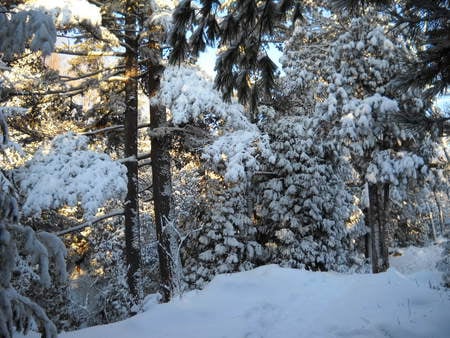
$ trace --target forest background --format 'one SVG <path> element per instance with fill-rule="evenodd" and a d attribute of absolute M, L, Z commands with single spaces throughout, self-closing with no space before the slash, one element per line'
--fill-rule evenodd
<path fill-rule="evenodd" d="M 434 104 L 437 96 L 446 93 L 449 81 L 449 1 L 422 2 L 418 1 L 230 1 L 73 1 L 1 1 L 0 24 L 0 121 L 2 136 L 0 255 L 0 330 L 2 337 L 34 327 L 51 338 L 56 332 L 120 320 L 138 312 L 145 295 L 159 291 L 162 303 L 187 290 L 203 287 L 217 274 L 248 270 L 265 264 L 319 271 L 334 271 L 352 273 L 383 272 L 389 268 L 389 247 L 426 244 L 448 233 L 448 108 L 440 109 Z M 196 67 L 197 55 L 208 46 L 218 48 L 215 81 Z M 282 51 L 281 74 L 267 52 L 276 46 Z M 449 271 L 448 247 L 441 266 Z"/>

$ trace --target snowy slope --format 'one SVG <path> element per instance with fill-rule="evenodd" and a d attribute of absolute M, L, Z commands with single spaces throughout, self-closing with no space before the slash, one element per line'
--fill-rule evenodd
<path fill-rule="evenodd" d="M 400 255 L 390 257 L 390 266 L 403 274 L 407 275 L 409 279 L 420 285 L 435 288 L 440 288 L 442 283 L 442 273 L 437 270 L 436 265 L 437 261 L 442 258 L 443 245 L 446 240 L 442 238 L 437 240 L 435 244 L 424 247 L 418 247 L 412 246 L 404 248 L 395 249 L 395 252 Z"/>
<path fill-rule="evenodd" d="M 402 273 L 410 275 L 422 271 L 437 271 L 435 264 L 440 257 L 443 250 L 442 244 L 446 241 L 443 239 L 439 239 L 435 244 L 424 247 L 417 247 L 413 246 L 396 249 L 393 251 L 401 255 L 390 257 L 390 265 Z"/>
<path fill-rule="evenodd" d="M 204 290 L 190 292 L 168 304 L 147 303 L 145 312 L 125 321 L 63 334 L 62 337 L 96 338 L 100 337 L 115 338 L 131 337 L 136 338 L 181 338 L 216 338 L 297 337 L 428 337 L 450 337 L 450 293 L 442 289 L 431 288 L 425 283 L 418 283 L 416 279 L 402 274 L 394 268 L 385 273 L 374 275 L 352 275 L 312 272 L 281 268 L 271 264 L 251 271 L 216 277 Z M 420 272 L 434 279 L 434 273 Z"/>

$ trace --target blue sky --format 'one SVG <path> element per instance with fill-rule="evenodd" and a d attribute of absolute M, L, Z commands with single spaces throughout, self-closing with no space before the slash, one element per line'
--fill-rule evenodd
<path fill-rule="evenodd" d="M 445 111 L 450 112 L 450 94 L 446 94 L 448 95 L 443 95 L 437 98 L 436 99 L 436 105 L 440 108 Z"/>
<path fill-rule="evenodd" d="M 198 64 L 202 70 L 213 77 L 215 74 L 214 69 L 217 49 L 215 48 L 207 47 L 205 52 L 200 54 L 198 60 Z M 277 65 L 280 71 L 281 69 L 281 65 L 279 60 L 283 53 L 274 47 L 270 47 L 268 53 L 271 58 Z"/>

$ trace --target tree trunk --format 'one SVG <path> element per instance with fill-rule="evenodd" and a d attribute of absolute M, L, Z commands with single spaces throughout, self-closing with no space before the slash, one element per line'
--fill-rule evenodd
<path fill-rule="evenodd" d="M 388 242 L 387 233 L 389 217 L 389 184 L 369 184 L 369 206 L 367 212 L 367 219 L 369 224 L 370 230 L 370 255 L 372 267 L 372 272 L 375 273 L 386 271 L 389 267 L 388 248 Z"/>
<path fill-rule="evenodd" d="M 181 263 L 179 257 L 179 250 L 175 236 L 177 232 L 176 225 L 174 224 L 172 191 L 171 168 L 171 157 L 170 153 L 171 145 L 171 137 L 170 133 L 161 133 L 161 135 L 151 137 L 151 160 L 153 192 L 154 212 L 158 249 L 160 277 L 160 289 L 162 296 L 162 302 L 168 302 L 174 294 L 181 279 Z M 147 83 L 147 90 L 151 99 L 155 97 L 160 89 L 160 76 L 165 68 L 159 63 L 147 65 L 148 78 Z M 160 105 L 151 103 L 150 108 L 150 130 L 167 127 L 167 119 L 166 108 Z M 155 53 L 161 54 L 159 43 L 153 43 L 151 46 Z"/>
<path fill-rule="evenodd" d="M 433 190 L 433 193 L 436 205 L 438 209 L 439 215 L 439 226 L 440 234 L 442 237 L 443 233 L 443 230 L 445 225 L 444 222 L 443 210 L 441 205 L 439 201 L 439 199 L 435 190 Z"/>
<path fill-rule="evenodd" d="M 127 279 L 131 295 L 138 301 L 140 297 L 139 276 L 139 272 L 141 260 L 140 251 L 140 228 L 138 198 L 138 165 L 137 160 L 126 161 L 128 185 L 126 201 L 124 206 L 125 224 L 125 231 L 126 261 L 128 266 Z M 137 56 L 135 52 L 137 48 L 137 38 L 134 33 L 129 33 L 125 39 L 127 46 L 125 58 L 125 72 L 126 76 L 125 91 L 125 119 L 124 123 L 125 135 L 125 158 L 137 158 L 138 150 L 138 88 L 137 83 L 138 67 Z M 136 31 L 136 21 L 133 15 L 132 1 L 128 1 L 126 7 L 128 15 L 126 17 L 126 27 L 129 32 Z"/>
<path fill-rule="evenodd" d="M 380 198 L 379 206 L 382 206 L 382 209 L 378 211 L 382 216 L 380 223 L 380 232 L 381 236 L 380 240 L 381 254 L 381 271 L 386 271 L 389 267 L 389 245 L 388 234 L 390 219 L 390 198 L 389 200 L 390 187 L 389 183 L 384 183 L 379 189 L 379 200 Z M 382 191 L 380 190 L 382 186 Z"/>
<path fill-rule="evenodd" d="M 367 233 L 364 237 L 365 250 L 364 255 L 365 253 L 365 258 L 370 258 L 372 256 L 371 251 L 371 238 L 370 233 Z M 366 213 L 367 215 L 367 212 Z"/>
<path fill-rule="evenodd" d="M 171 245 L 173 240 L 172 236 L 174 229 L 172 210 L 172 188 L 171 175 L 170 138 L 169 134 L 158 137 L 152 137 L 151 142 L 151 154 L 152 170 L 153 190 L 154 210 L 157 238 L 159 243 L 158 249 L 160 276 L 160 288 L 163 296 L 162 301 L 167 303 L 173 295 L 175 276 L 175 271 L 174 271 L 176 260 L 178 260 L 177 253 L 172 250 Z M 150 111 L 151 125 L 151 129 L 160 128 L 166 126 L 166 112 L 165 107 L 157 105 L 151 105 Z"/>

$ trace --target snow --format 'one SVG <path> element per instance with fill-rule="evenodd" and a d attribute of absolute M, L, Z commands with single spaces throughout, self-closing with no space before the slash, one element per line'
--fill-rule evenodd
<path fill-rule="evenodd" d="M 236 102 L 224 102 L 220 93 L 213 86 L 212 82 L 207 80 L 207 76 L 195 67 L 185 66 L 181 67 L 173 66 L 165 69 L 158 97 L 159 102 L 170 109 L 173 125 L 181 125 L 198 122 L 213 126 L 210 134 L 216 137 L 213 143 L 208 145 L 204 149 L 203 159 L 211 161 L 213 165 L 220 167 L 225 164 L 226 170 L 224 177 L 227 182 L 236 182 L 244 178 L 251 172 L 259 169 L 258 155 L 269 156 L 268 139 L 246 118 L 244 107 Z"/>
<path fill-rule="evenodd" d="M 159 25 L 163 27 L 164 32 L 169 32 L 172 27 L 172 13 L 176 5 L 176 1 L 172 0 L 150 0 L 150 8 L 152 9 L 152 13 L 148 20 L 150 24 Z"/>
<path fill-rule="evenodd" d="M 30 39 L 30 48 L 34 51 L 41 50 L 44 55 L 49 55 L 53 50 L 54 45 L 56 41 L 56 32 L 55 27 L 49 16 L 39 11 L 33 10 L 25 10 L 31 8 L 22 8 L 13 15 L 7 15 L 0 12 L 0 50 L 6 60 L 16 54 L 23 54 L 25 51 L 25 46 Z"/>
<path fill-rule="evenodd" d="M 97 26 L 101 25 L 101 15 L 99 7 L 85 0 L 33 0 L 28 2 L 20 8 L 23 9 L 40 10 L 54 18 L 56 26 L 66 27 L 80 23 L 84 23 L 93 26 Z"/>
<path fill-rule="evenodd" d="M 207 159 L 216 164 L 220 164 L 222 160 L 226 162 L 226 169 L 224 177 L 227 182 L 237 182 L 245 179 L 249 172 L 253 170 L 258 170 L 259 166 L 258 162 L 255 157 L 254 153 L 258 151 L 267 151 L 267 140 L 255 130 L 237 130 L 237 131 L 226 134 L 216 139 L 212 144 L 207 146 L 204 150 L 203 159 Z"/>
<path fill-rule="evenodd" d="M 71 133 L 56 136 L 50 144 L 45 145 L 39 149 L 31 160 L 24 166 L 17 170 L 15 177 L 22 191 L 26 193 L 26 198 L 22 208 L 23 213 L 28 216 L 40 214 L 42 210 L 57 208 L 67 205 L 75 206 L 80 202 L 87 218 L 95 215 L 100 207 L 107 201 L 114 198 L 120 198 L 124 196 L 127 188 L 126 166 L 114 161 L 104 153 L 98 153 L 88 149 L 88 138 L 84 136 L 77 136 Z"/>
<path fill-rule="evenodd" d="M 394 250 L 395 254 L 390 259 L 390 263 L 391 267 L 408 276 L 412 280 L 425 286 L 439 287 L 442 281 L 441 277 L 442 277 L 436 266 L 437 260 L 439 260 L 443 251 L 442 244 L 443 239 L 439 239 L 435 244 L 425 247 L 419 247 L 411 246 L 406 248 L 396 249 Z"/>
<path fill-rule="evenodd" d="M 176 125 L 180 125 L 202 119 L 212 116 L 218 119 L 225 119 L 227 124 L 235 128 L 246 129 L 253 127 L 244 116 L 244 107 L 236 102 L 232 102 L 228 103 L 223 101 L 221 93 L 214 88 L 212 82 L 208 80 L 207 75 L 204 74 L 195 67 L 184 66 L 180 67 L 176 66 L 170 66 L 165 69 L 158 96 L 160 103 L 170 108 L 172 116 L 172 122 Z"/>
<path fill-rule="evenodd" d="M 189 292 L 167 304 L 157 304 L 155 295 L 149 296 L 144 308 L 144 312 L 124 321 L 61 334 L 60 337 L 94 338 L 101 337 L 143 337 L 172 338 L 273 337 L 375 337 L 448 337 L 450 322 L 448 318 L 450 307 L 450 295 L 447 290 L 416 281 L 419 273 L 423 279 L 437 277 L 434 265 L 440 255 L 441 247 L 436 245 L 428 248 L 411 248 L 402 250 L 402 256 L 392 258 L 392 268 L 381 274 L 342 274 L 327 272 L 314 272 L 283 268 L 272 264 L 241 273 L 219 275 L 203 290 Z"/>

